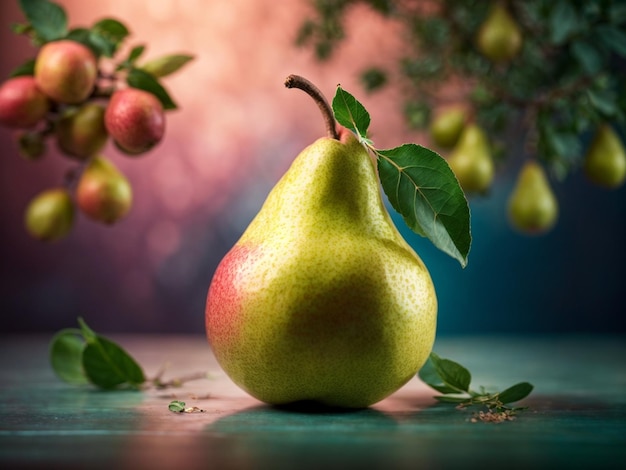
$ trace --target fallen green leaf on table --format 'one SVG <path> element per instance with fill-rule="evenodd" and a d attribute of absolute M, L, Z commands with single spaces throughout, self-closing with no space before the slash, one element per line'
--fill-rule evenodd
<path fill-rule="evenodd" d="M 168 406 L 169 410 L 176 413 L 202 413 L 206 411 L 196 406 L 190 407 L 186 407 L 186 403 L 182 401 L 177 400 L 173 400 Z"/>
<path fill-rule="evenodd" d="M 185 408 L 185 402 L 177 400 L 174 400 L 169 404 L 168 409 L 173 412 L 184 412 Z"/>
<path fill-rule="evenodd" d="M 96 333 L 87 325 L 83 319 L 79 317 L 78 321 L 80 329 L 63 329 L 53 337 L 50 347 L 50 359 L 53 370 L 59 378 L 69 383 L 78 384 L 85 384 L 90 383 L 104 389 L 111 389 L 123 386 L 138 389 L 146 380 L 143 370 L 130 354 L 116 343 Z"/>
<path fill-rule="evenodd" d="M 513 419 L 518 412 L 527 409 L 526 407 L 512 407 L 507 405 L 521 400 L 529 395 L 533 389 L 533 385 L 527 382 L 520 382 L 500 392 L 488 392 L 482 385 L 477 392 L 470 389 L 471 373 L 463 366 L 449 359 L 442 358 L 432 351 L 428 360 L 419 372 L 419 378 L 428 385 L 442 394 L 434 397 L 439 401 L 456 404 L 459 409 L 474 406 L 486 407 L 486 411 L 482 410 L 475 413 L 470 421 L 499 422 Z"/>
<path fill-rule="evenodd" d="M 161 389 L 172 387 L 181 387 L 185 382 L 209 377 L 207 373 L 197 373 L 163 382 L 161 378 L 164 369 L 153 379 L 147 379 L 142 368 L 134 358 L 123 348 L 115 342 L 93 331 L 82 318 L 78 318 L 79 328 L 63 329 L 56 334 L 51 341 L 49 350 L 51 366 L 56 375 L 65 382 L 77 385 L 91 384 L 103 389 L 116 389 L 123 388 L 138 389 L 152 386 Z"/>

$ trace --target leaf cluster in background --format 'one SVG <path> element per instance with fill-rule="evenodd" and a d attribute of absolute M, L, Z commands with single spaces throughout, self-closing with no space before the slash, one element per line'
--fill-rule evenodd
<path fill-rule="evenodd" d="M 114 59 L 124 41 L 130 34 L 128 27 L 117 19 L 111 18 L 100 19 L 90 27 L 81 27 L 69 28 L 67 14 L 61 5 L 47 0 L 20 0 L 20 6 L 28 22 L 12 25 L 15 33 L 29 35 L 36 46 L 40 46 L 48 42 L 64 39 L 70 39 L 89 47 L 97 58 L 103 57 Z M 154 59 L 140 66 L 137 61 L 145 50 L 145 45 L 139 45 L 132 48 L 127 56 L 122 59 L 118 59 L 115 73 L 124 72 L 126 82 L 129 86 L 147 91 L 155 95 L 161 102 L 164 108 L 171 110 L 177 107 L 170 95 L 160 82 L 159 79 L 177 71 L 194 57 L 184 54 L 172 54 Z M 10 76 L 27 75 L 34 75 L 34 59 L 30 59 L 13 70 Z"/>
<path fill-rule="evenodd" d="M 376 149 L 366 135 L 370 124 L 370 115 L 361 103 L 339 86 L 332 103 L 333 112 L 337 122 L 354 133 L 363 144 L 377 157 L 379 174 L 382 187 L 394 209 L 401 214 L 408 226 L 416 233 L 427 238 L 438 248 L 460 262 L 462 266 L 466 265 L 471 243 L 469 206 L 462 190 L 447 162 L 434 151 L 415 144 L 405 144 L 396 148 L 384 150 Z"/>
<path fill-rule="evenodd" d="M 511 0 L 504 2 L 522 30 L 523 44 L 521 52 L 509 64 L 493 64 L 476 49 L 476 35 L 493 2 L 481 0 L 443 0 L 428 2 L 403 2 L 379 0 L 311 0 L 315 14 L 301 25 L 296 44 L 313 48 L 318 59 L 325 60 L 331 57 L 334 49 L 347 35 L 345 28 L 346 19 L 355 4 L 365 5 L 380 15 L 404 25 L 404 52 L 397 64 L 373 63 L 362 70 L 361 81 L 367 91 L 377 90 L 389 83 L 390 67 L 400 74 L 404 97 L 402 105 L 408 126 L 419 128 L 427 126 L 433 109 L 449 100 L 470 102 L 475 119 L 494 141 L 504 141 L 504 130 L 511 129 L 521 132 L 526 145 L 525 154 L 538 157 L 560 178 L 579 168 L 590 133 L 603 121 L 623 126 L 626 115 L 626 82 L 623 77 L 626 69 L 626 3 L 619 0 L 584 2 L 572 0 Z M 449 88 L 464 90 L 461 96 L 448 96 Z"/>

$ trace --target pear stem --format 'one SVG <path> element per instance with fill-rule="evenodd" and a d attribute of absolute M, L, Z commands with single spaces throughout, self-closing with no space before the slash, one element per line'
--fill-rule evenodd
<path fill-rule="evenodd" d="M 318 106 L 324 118 L 328 137 L 339 141 L 339 135 L 336 128 L 336 123 L 332 109 L 325 97 L 315 85 L 307 79 L 298 75 L 292 74 L 287 77 L 285 81 L 285 86 L 290 89 L 295 88 L 301 89 L 311 96 Z"/>

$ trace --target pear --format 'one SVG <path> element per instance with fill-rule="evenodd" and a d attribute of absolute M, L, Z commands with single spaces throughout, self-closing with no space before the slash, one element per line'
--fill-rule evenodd
<path fill-rule="evenodd" d="M 57 143 L 60 149 L 67 155 L 79 160 L 85 160 L 94 155 L 100 152 L 107 142 L 108 135 L 104 123 L 104 119 L 105 107 L 99 103 L 88 102 L 77 108 L 71 109 L 65 112 L 56 125 L 56 131 Z"/>
<path fill-rule="evenodd" d="M 524 164 L 519 174 L 516 184 L 508 202 L 508 212 L 511 223 L 519 231 L 530 234 L 538 234 L 549 230 L 555 224 L 558 214 L 558 203 L 551 189 L 543 168 L 536 161 L 529 161 Z"/>
<path fill-rule="evenodd" d="M 522 44 L 522 33 L 519 26 L 509 12 L 502 3 L 498 2 L 493 5 L 486 19 L 479 29 L 476 40 L 479 51 L 493 62 L 498 63 L 507 62 L 516 56 L 520 51 Z"/>
<path fill-rule="evenodd" d="M 82 212 L 93 220 L 109 224 L 116 222 L 126 215 L 132 205 L 132 189 L 130 184 L 123 174 L 118 170 L 112 162 L 100 156 L 91 159 L 80 177 L 76 190 L 77 203 Z"/>
<path fill-rule="evenodd" d="M 75 209 L 69 193 L 65 188 L 57 188 L 44 191 L 36 196 L 29 204 L 25 213 L 25 223 L 27 231 L 35 238 L 44 241 L 51 242 L 65 237 L 70 231 L 73 225 Z"/>
<path fill-rule="evenodd" d="M 162 140 L 165 130 L 165 118 L 162 104 L 154 94 L 134 88 L 128 88 L 114 92 L 107 106 L 104 118 L 105 127 L 118 149 L 128 155 L 137 155 L 142 154 L 154 147 Z"/>
<path fill-rule="evenodd" d="M 465 110 L 459 107 L 452 107 L 438 113 L 433 120 L 429 128 L 430 135 L 434 143 L 439 146 L 446 149 L 452 148 L 456 144 L 465 125 L 466 117 Z"/>
<path fill-rule="evenodd" d="M 383 204 L 374 165 L 366 150 L 350 132 L 342 130 L 340 140 L 328 137 L 321 138 L 302 151 L 270 193 L 259 212 L 217 268 L 208 291 L 206 306 L 207 335 L 218 362 L 234 382 L 257 399 L 272 404 L 312 401 L 330 406 L 353 408 L 366 407 L 388 396 L 410 380 L 427 360 L 435 338 L 437 303 L 434 287 L 426 266 L 398 232 Z"/>
<path fill-rule="evenodd" d="M 612 128 L 607 124 L 602 124 L 598 128 L 584 160 L 584 170 L 588 178 L 595 184 L 608 188 L 616 188 L 622 185 L 626 177 L 626 152 L 618 136 Z"/>
<path fill-rule="evenodd" d="M 75 41 L 66 39 L 49 42 L 42 46 L 37 56 L 34 66 L 34 78 L 39 89 L 54 101 L 69 104 L 78 104 L 87 99 L 95 87 L 98 76 L 97 60 L 92 51 L 87 46 Z"/>
<path fill-rule="evenodd" d="M 457 143 L 449 157 L 448 162 L 464 191 L 468 193 L 485 193 L 490 187 L 494 178 L 495 169 L 487 138 L 484 132 L 479 126 L 474 123 L 470 123 L 464 129 Z"/>

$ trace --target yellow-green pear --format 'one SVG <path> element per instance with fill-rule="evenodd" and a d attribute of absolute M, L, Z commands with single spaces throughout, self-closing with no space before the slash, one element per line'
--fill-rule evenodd
<path fill-rule="evenodd" d="M 303 150 L 270 193 L 257 215 L 217 268 L 209 288 L 206 305 L 207 335 L 218 362 L 234 382 L 259 400 L 273 404 L 311 401 L 331 406 L 354 408 L 366 407 L 390 395 L 410 380 L 427 360 L 435 338 L 437 301 L 433 283 L 425 265 L 396 229 L 381 199 L 376 170 L 369 154 L 350 132 L 343 130 L 340 140 L 324 136 Z"/>
<path fill-rule="evenodd" d="M 537 234 L 545 232 L 552 228 L 558 218 L 558 202 L 550 186 L 544 171 L 540 164 L 534 161 L 527 161 L 523 166 L 520 172 L 514 188 L 508 201 L 508 215 L 513 226 L 521 232 L 529 234 Z"/>
<path fill-rule="evenodd" d="M 457 143 L 449 157 L 448 162 L 451 168 L 455 174 L 461 186 L 466 193 L 485 193 L 490 187 L 494 178 L 495 168 L 491 153 L 490 146 L 487 137 L 482 129 L 476 123 L 471 123 L 466 125 Z"/>
<path fill-rule="evenodd" d="M 443 110 L 436 114 L 430 125 L 429 129 L 430 135 L 434 143 L 439 146 L 446 149 L 452 148 L 457 142 L 465 125 L 466 117 L 466 113 L 464 109 L 460 107 L 453 107 Z"/>
<path fill-rule="evenodd" d="M 496 2 L 492 7 L 487 17 L 479 29 L 476 40 L 479 51 L 485 56 L 495 63 L 507 62 L 516 56 L 519 52 L 521 48 L 523 39 L 521 29 L 510 13 L 502 3 Z"/>
<path fill-rule="evenodd" d="M 599 126 L 586 155 L 584 161 L 584 170 L 589 180 L 598 185 L 608 188 L 616 188 L 622 185 L 626 178 L 626 152 L 617 134 L 609 125 L 605 123 Z"/>
<path fill-rule="evenodd" d="M 73 225 L 75 211 L 73 202 L 69 193 L 65 188 L 56 188 L 44 191 L 36 196 L 28 205 L 25 214 L 25 223 L 27 231 L 35 238 L 40 240 L 49 242 L 57 240 L 66 236 L 70 231 Z"/>

